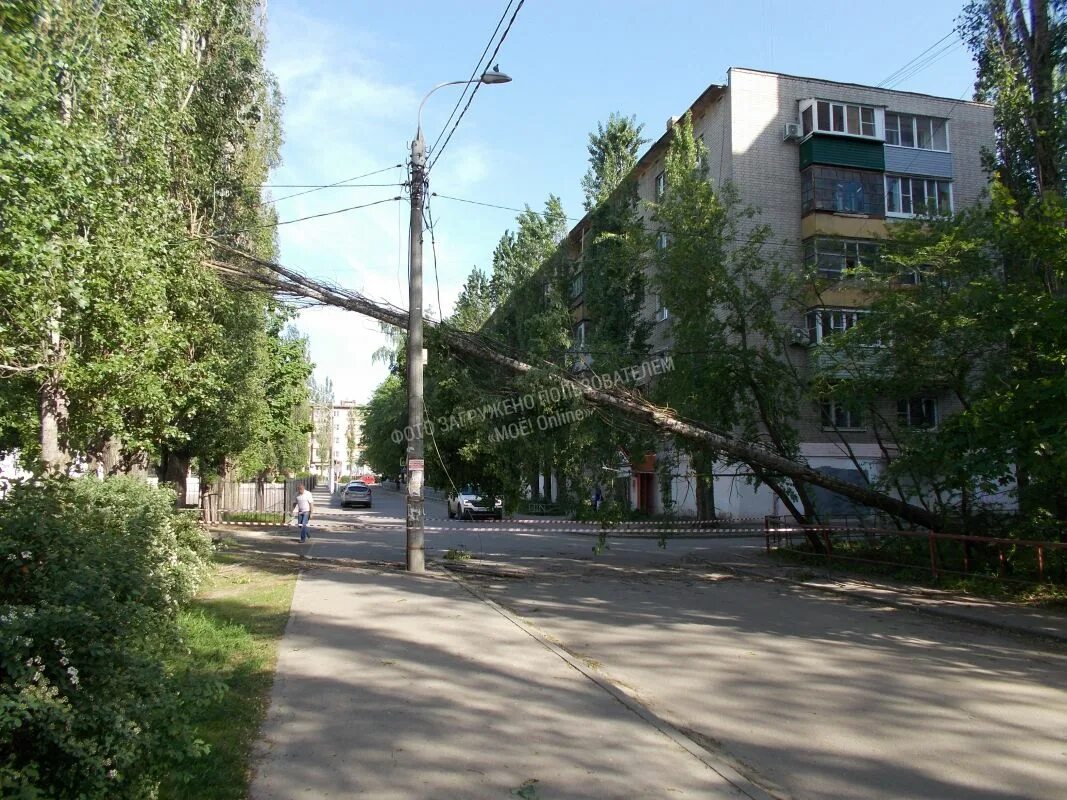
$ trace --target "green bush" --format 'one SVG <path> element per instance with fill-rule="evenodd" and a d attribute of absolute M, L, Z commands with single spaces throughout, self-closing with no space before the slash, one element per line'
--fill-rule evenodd
<path fill-rule="evenodd" d="M 207 571 L 210 546 L 193 518 L 174 510 L 174 495 L 129 478 L 103 481 L 58 479 L 16 487 L 0 505 L 0 796 L 30 798 L 151 798 L 161 775 L 177 770 L 203 750 L 185 721 L 190 709 L 222 691 L 218 685 L 197 684 L 186 675 L 171 675 L 163 664 L 165 655 L 182 646 L 176 622 L 180 606 L 191 597 Z"/>

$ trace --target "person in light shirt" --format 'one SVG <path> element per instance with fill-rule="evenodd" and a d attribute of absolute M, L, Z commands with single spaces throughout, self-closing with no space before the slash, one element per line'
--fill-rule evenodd
<path fill-rule="evenodd" d="M 293 509 L 293 513 L 300 527 L 300 542 L 303 543 L 311 539 L 308 526 L 312 515 L 314 504 L 311 494 L 302 485 L 299 486 Z"/>

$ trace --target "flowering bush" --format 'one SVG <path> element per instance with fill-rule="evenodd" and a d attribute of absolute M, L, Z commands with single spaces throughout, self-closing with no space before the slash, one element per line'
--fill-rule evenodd
<path fill-rule="evenodd" d="M 192 518 L 175 511 L 173 494 L 132 479 L 118 478 L 104 481 L 57 479 L 14 488 L 0 505 L 0 795 L 28 798 L 140 798 L 153 796 L 160 775 L 178 769 L 202 750 L 184 720 L 191 705 L 206 701 L 220 687 L 192 684 L 186 676 L 168 674 L 163 657 L 181 644 L 176 623 L 177 610 L 193 593 L 206 571 L 211 546 Z"/>

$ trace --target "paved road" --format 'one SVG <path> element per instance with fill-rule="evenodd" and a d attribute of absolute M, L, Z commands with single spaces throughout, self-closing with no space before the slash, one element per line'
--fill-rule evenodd
<path fill-rule="evenodd" d="M 1063 646 L 740 574 L 714 564 L 760 564 L 761 541 L 674 540 L 664 550 L 653 540 L 609 540 L 610 549 L 595 556 L 592 539 L 543 524 L 439 521 L 427 527 L 427 559 L 440 559 L 449 548 L 468 550 L 522 578 L 467 573 L 462 580 L 501 613 L 442 577 L 418 578 L 387 569 L 313 569 L 299 583 L 265 734 L 268 748 L 252 796 L 507 797 L 522 791 L 537 798 L 758 796 L 761 785 L 780 798 L 1064 798 L 1067 794 L 1067 650 Z M 312 557 L 402 563 L 404 548 L 402 497 L 379 489 L 372 511 L 320 510 Z M 429 502 L 427 516 L 444 518 L 443 505 Z"/>

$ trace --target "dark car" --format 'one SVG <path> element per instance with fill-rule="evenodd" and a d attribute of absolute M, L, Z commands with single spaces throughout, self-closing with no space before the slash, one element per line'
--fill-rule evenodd
<path fill-rule="evenodd" d="M 352 505 L 360 505 L 368 508 L 372 508 L 372 491 L 363 481 L 352 481 L 343 490 L 341 494 L 341 506 L 346 507 Z"/>

